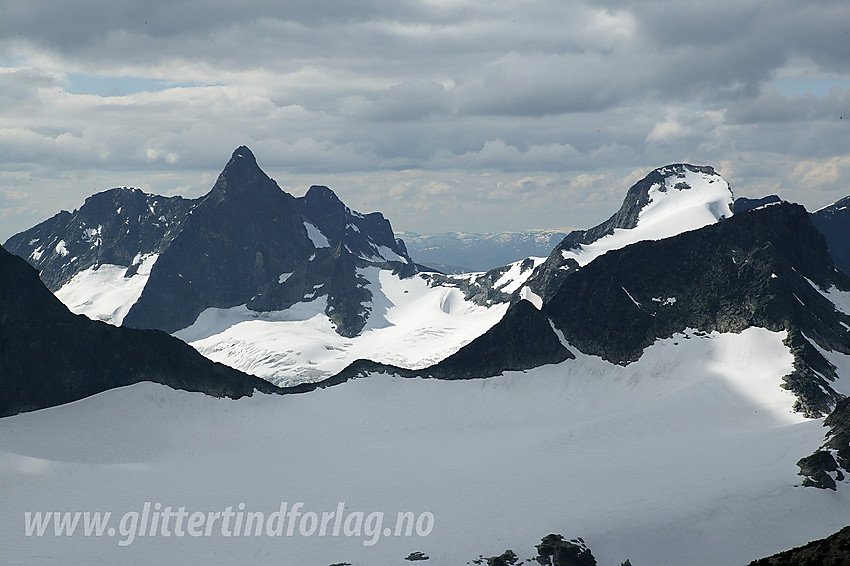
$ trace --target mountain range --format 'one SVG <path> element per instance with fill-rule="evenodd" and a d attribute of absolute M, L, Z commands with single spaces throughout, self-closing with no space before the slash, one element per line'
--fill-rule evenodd
<path fill-rule="evenodd" d="M 327 187 L 313 187 L 300 199 L 287 194 L 260 169 L 249 149 L 239 147 L 207 196 L 191 200 L 118 188 L 91 196 L 78 211 L 62 213 L 8 240 L 0 254 L 0 359 L 3 415 L 48 408 L 2 419 L 0 483 L 15 486 L 6 504 L 18 515 L 0 517 L 0 533 L 13 533 L 24 509 L 93 506 L 126 510 L 154 497 L 211 511 L 233 505 L 262 510 L 287 498 L 324 511 L 342 501 L 356 509 L 430 511 L 438 525 L 427 538 L 386 536 L 373 546 L 355 538 L 204 538 L 202 546 L 150 537 L 123 548 L 104 538 L 96 553 L 121 561 L 190 560 L 224 564 L 239 555 L 286 563 L 395 564 L 407 556 L 447 564 L 508 559 L 548 532 L 582 536 L 601 564 L 742 564 L 835 532 L 846 524 L 850 468 L 850 281 L 844 261 L 848 229 L 844 200 L 814 213 L 775 197 L 736 199 L 725 180 L 711 167 L 677 163 L 656 169 L 628 190 L 621 208 L 600 226 L 568 233 L 547 253 L 477 273 L 445 274 L 430 272 L 394 233 L 384 215 L 353 212 Z M 14 562 L 31 563 L 31 556 L 92 556 L 92 539 L 4 537 L 3 545 Z M 63 442 L 50 441 L 59 426 L 70 432 Z"/>

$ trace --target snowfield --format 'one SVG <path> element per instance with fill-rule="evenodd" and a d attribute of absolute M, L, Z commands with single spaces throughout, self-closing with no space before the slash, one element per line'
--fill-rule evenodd
<path fill-rule="evenodd" d="M 408 564 L 403 558 L 418 550 L 431 556 L 424 564 L 459 565 L 512 548 L 524 559 L 534 554 L 533 544 L 550 532 L 583 537 L 601 565 L 621 564 L 627 557 L 636 565 L 741 566 L 754 559 L 828 535 L 846 524 L 850 500 L 846 481 L 836 492 L 798 487 L 796 460 L 813 452 L 823 441 L 822 420 L 808 420 L 790 411 L 794 397 L 780 387 L 781 377 L 791 370 L 792 357 L 782 342 L 784 334 L 753 328 L 736 335 L 686 333 L 655 343 L 637 362 L 621 367 L 587 355 L 555 365 L 484 380 L 439 381 L 375 375 L 301 395 L 217 399 L 147 383 L 114 390 L 71 404 L 0 420 L 0 488 L 4 496 L 0 525 L 4 564 L 236 564 L 326 565 L 343 562 L 373 566 Z M 396 512 L 433 513 L 433 528 L 428 536 L 382 536 L 369 546 L 365 536 L 281 536 L 222 536 L 217 528 L 209 537 L 140 536 L 124 547 L 119 536 L 53 536 L 52 525 L 44 536 L 24 536 L 25 511 L 112 511 L 114 527 L 126 511 L 141 511 L 145 502 L 207 513 L 239 508 L 271 515 L 283 502 L 304 502 L 303 512 L 334 511 L 342 501 L 348 512 L 385 512 L 384 526 L 395 524 Z M 406 306 L 392 299 L 422 281 L 406 280 L 374 304 L 376 334 Z M 464 305 L 447 296 L 449 311 Z"/>
<path fill-rule="evenodd" d="M 496 324 L 507 310 L 507 304 L 482 307 L 464 299 L 462 291 L 449 287 L 432 287 L 419 275 L 402 279 L 387 270 L 371 267 L 357 270 L 366 279 L 373 299 L 368 305 L 372 313 L 361 334 L 353 338 L 340 337 L 326 313 L 327 297 L 299 303 L 283 311 L 257 313 L 243 306 L 226 309 L 206 309 L 191 327 L 176 332 L 175 336 L 189 343 L 206 357 L 281 385 L 316 381 L 334 374 L 359 358 L 415 369 L 429 366 L 452 354 Z"/>
<path fill-rule="evenodd" d="M 119 327 L 130 309 L 138 300 L 149 278 L 152 268 L 158 258 L 158 254 L 138 254 L 131 265 L 138 267 L 134 275 L 126 276 L 131 267 L 107 264 L 91 267 L 78 273 L 67 283 L 60 288 L 55 294 L 73 313 L 85 315 L 91 319 L 103 321 Z"/>

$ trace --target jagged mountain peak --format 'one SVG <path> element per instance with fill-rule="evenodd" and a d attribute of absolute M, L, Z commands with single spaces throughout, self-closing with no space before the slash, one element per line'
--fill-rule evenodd
<path fill-rule="evenodd" d="M 390 223 L 380 212 L 362 215 L 348 208 L 329 187 L 314 186 L 300 199 L 285 192 L 260 168 L 253 153 L 244 145 L 235 150 L 208 194 L 196 200 L 150 195 L 134 189 L 114 189 L 91 196 L 78 211 L 62 213 L 6 241 L 11 252 L 27 260 L 41 272 L 41 278 L 75 312 L 118 325 L 176 331 L 191 325 L 205 309 L 245 306 L 255 312 L 283 310 L 303 301 L 326 300 L 328 314 L 340 334 L 357 334 L 369 316 L 365 305 L 371 296 L 357 271 L 371 265 L 409 275 L 417 271 L 402 242 L 395 239 Z"/>
<path fill-rule="evenodd" d="M 242 146 L 236 149 L 220 174 L 214 186 L 205 198 L 217 202 L 224 200 L 245 200 L 252 201 L 257 198 L 264 197 L 278 197 L 282 194 L 292 198 L 292 197 L 280 189 L 276 182 L 269 177 L 259 166 L 254 155 L 248 147 Z"/>

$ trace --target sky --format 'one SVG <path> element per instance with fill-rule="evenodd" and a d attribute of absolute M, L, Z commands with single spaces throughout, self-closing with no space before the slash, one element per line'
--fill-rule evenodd
<path fill-rule="evenodd" d="M 383 211 L 397 231 L 428 233 L 452 231 L 480 232 L 593 226 L 616 211 L 628 187 L 655 167 L 681 162 L 712 165 L 726 178 L 737 196 L 779 195 L 814 210 L 850 194 L 850 4 L 844 0 L 704 1 L 546 0 L 240 0 L 148 0 L 141 2 L 106 0 L 0 0 L 0 241 L 63 210 L 77 209 L 88 195 L 117 186 L 134 186 L 153 193 L 194 198 L 207 193 L 236 146 L 249 145 L 262 168 L 285 190 L 299 197 L 313 184 L 328 185 L 355 211 Z"/>

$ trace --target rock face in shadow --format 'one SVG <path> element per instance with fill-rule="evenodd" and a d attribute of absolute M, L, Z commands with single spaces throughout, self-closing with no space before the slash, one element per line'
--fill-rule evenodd
<path fill-rule="evenodd" d="M 292 272 L 313 250 L 294 197 L 284 192 L 259 168 L 253 155 L 246 147 L 240 147 L 234 153 L 210 192 L 197 203 L 184 221 L 180 232 L 161 254 L 153 268 L 143 292 L 124 319 L 124 325 L 137 328 L 156 328 L 172 333 L 191 324 L 203 310 L 210 307 L 225 308 L 247 303 L 277 281 L 280 274 Z"/>
<path fill-rule="evenodd" d="M 139 256 L 162 252 L 180 231 L 184 221 L 198 201 L 177 197 L 166 197 L 148 194 L 133 188 L 114 188 L 88 197 L 80 209 L 73 212 L 62 211 L 30 229 L 10 237 L 4 245 L 7 251 L 24 258 L 40 272 L 41 279 L 50 290 L 55 292 L 71 279 L 79 271 L 104 264 L 138 267 Z"/>
<path fill-rule="evenodd" d="M 576 357 L 560 341 L 547 318 L 528 301 L 522 300 L 512 305 L 501 320 L 489 330 L 453 354 L 432 367 L 418 371 L 420 375 L 445 379 L 463 379 L 495 376 L 507 371 L 517 371 L 531 369 L 542 365 L 558 363 Z"/>
<path fill-rule="evenodd" d="M 189 391 L 202 392 L 213 396 L 238 398 L 258 391 L 275 392 L 279 389 L 265 381 L 210 361 L 182 342 L 161 331 L 118 328 L 71 313 L 43 284 L 34 268 L 0 247 L 0 400 L 0 417 L 67 403 L 110 389 L 143 381 L 150 381 Z"/>
<path fill-rule="evenodd" d="M 639 242 L 604 255 L 568 276 L 540 312 L 526 300 L 513 304 L 502 320 L 478 338 L 435 366 L 415 371 L 359 360 L 323 384 L 330 384 L 372 371 L 448 379 L 486 377 L 512 370 L 525 370 L 574 357 L 560 340 L 559 332 L 570 346 L 620 365 L 634 362 L 655 341 L 689 329 L 705 332 L 739 332 L 753 326 L 788 332 L 785 342 L 794 357 L 793 371 L 784 377 L 784 386 L 798 396 L 794 409 L 814 419 L 828 414 L 842 397 L 830 385 L 837 377 L 835 368 L 813 345 L 850 354 L 849 316 L 837 310 L 824 293 L 830 289 L 850 290 L 850 279 L 834 267 L 821 234 L 813 227 L 803 207 L 784 203 L 745 212 L 719 223 L 662 240 Z"/>
<path fill-rule="evenodd" d="M 850 275 L 850 235 L 850 195 L 831 205 L 812 213 L 811 218 L 814 225 L 823 235 L 826 240 L 830 253 L 837 267 L 846 274 Z"/>

